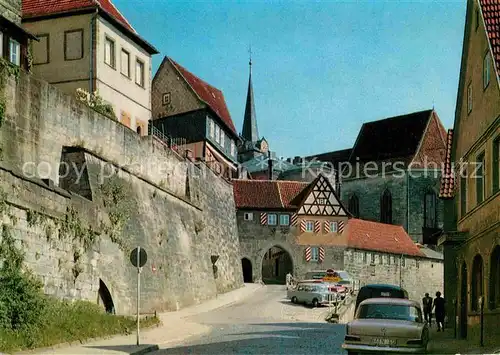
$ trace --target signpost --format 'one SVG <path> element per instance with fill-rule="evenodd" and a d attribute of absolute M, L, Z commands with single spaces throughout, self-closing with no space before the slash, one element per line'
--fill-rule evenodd
<path fill-rule="evenodd" d="M 147 260 L 147 254 L 145 250 L 139 246 L 132 251 L 130 255 L 130 260 L 133 266 L 137 268 L 137 276 L 138 274 L 137 281 L 137 345 L 141 344 L 139 340 L 140 328 L 139 310 L 140 306 L 140 276 L 142 269 L 142 267 L 146 264 Z"/>

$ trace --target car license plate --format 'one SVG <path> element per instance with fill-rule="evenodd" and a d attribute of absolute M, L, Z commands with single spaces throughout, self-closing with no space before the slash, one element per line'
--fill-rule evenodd
<path fill-rule="evenodd" d="M 396 341 L 392 339 L 384 338 L 374 338 L 373 341 L 374 344 L 378 346 L 392 346 L 396 344 Z"/>

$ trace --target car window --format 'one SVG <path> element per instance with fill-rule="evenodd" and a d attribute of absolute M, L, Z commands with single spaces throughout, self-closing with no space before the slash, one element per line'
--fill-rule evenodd
<path fill-rule="evenodd" d="M 400 320 L 416 322 L 422 323 L 422 317 L 420 309 L 414 306 L 401 305 L 387 304 L 366 304 L 359 307 L 357 314 L 357 318 L 364 319 L 385 319 Z"/>
<path fill-rule="evenodd" d="M 303 285 L 299 285 L 297 289 L 299 291 L 304 291 L 304 286 Z"/>

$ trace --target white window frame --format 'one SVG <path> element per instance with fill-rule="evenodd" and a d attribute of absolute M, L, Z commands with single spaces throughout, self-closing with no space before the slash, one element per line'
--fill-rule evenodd
<path fill-rule="evenodd" d="M 491 57 L 489 51 L 488 51 L 485 56 L 483 60 L 483 89 L 486 89 L 489 84 L 490 80 L 490 64 L 491 60 L 490 59 Z"/>
<path fill-rule="evenodd" d="M 225 133 L 221 128 L 220 135 L 220 144 L 223 148 L 225 145 Z"/>
<path fill-rule="evenodd" d="M 307 232 L 314 232 L 314 221 L 306 221 L 306 225 L 305 230 Z"/>
<path fill-rule="evenodd" d="M 233 140 L 231 140 L 231 156 L 234 156 L 235 154 L 235 144 Z"/>
<path fill-rule="evenodd" d="M 209 130 L 209 134 L 210 138 L 214 138 L 215 136 L 215 128 L 214 121 L 210 118 L 208 118 Z"/>
<path fill-rule="evenodd" d="M 249 221 L 253 221 L 253 213 L 251 212 L 245 212 L 244 215 L 244 220 Z"/>
<path fill-rule="evenodd" d="M 275 214 L 268 214 L 267 219 L 268 225 L 273 225 L 271 226 L 277 225 L 277 215 Z"/>
<path fill-rule="evenodd" d="M 281 226 L 287 226 L 289 225 L 290 217 L 288 214 L 280 214 L 280 218 L 279 222 Z"/>
<path fill-rule="evenodd" d="M 116 52 L 115 47 L 116 49 L 115 41 L 111 38 L 107 36 L 105 36 L 104 47 L 104 63 L 108 65 L 114 69 L 116 68 Z M 109 44 L 109 50 L 110 48 L 109 55 L 108 55 L 107 51 L 108 47 L 108 42 Z"/>
<path fill-rule="evenodd" d="M 338 222 L 334 221 L 330 222 L 330 232 L 333 233 L 337 233 L 338 231 Z"/>
<path fill-rule="evenodd" d="M 311 261 L 319 261 L 319 248 L 317 247 L 311 247 Z"/>
<path fill-rule="evenodd" d="M 218 143 L 220 143 L 220 128 L 216 123 L 215 125 L 215 141 Z"/>
<path fill-rule="evenodd" d="M 136 58 L 135 73 L 135 80 L 137 85 L 143 88 L 145 88 L 145 63 L 141 60 L 138 58 Z M 141 75 L 138 77 L 139 73 Z M 139 69 L 142 68 L 142 71 Z M 139 78 L 139 83 L 138 81 Z"/>
<path fill-rule="evenodd" d="M 130 52 L 123 48 L 122 47 L 120 54 L 120 70 L 121 74 L 122 74 L 128 78 L 131 78 L 130 67 Z M 127 61 L 126 65 L 127 73 L 124 72 L 124 64 L 123 62 L 124 58 L 124 54 L 126 55 Z"/>
<path fill-rule="evenodd" d="M 15 40 L 11 38 L 9 40 L 9 61 L 14 64 L 18 66 L 20 66 L 21 60 L 21 48 L 20 43 Z M 16 48 L 15 54 L 15 58 L 13 55 L 13 48 Z"/>

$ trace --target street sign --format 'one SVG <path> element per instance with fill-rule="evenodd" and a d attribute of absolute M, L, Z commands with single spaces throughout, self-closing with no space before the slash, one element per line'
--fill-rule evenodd
<path fill-rule="evenodd" d="M 134 267 L 137 267 L 137 307 L 136 319 L 137 325 L 137 334 L 136 345 L 140 345 L 140 321 L 139 317 L 140 303 L 140 276 L 142 268 L 147 262 L 147 254 L 144 248 L 138 247 L 131 252 L 130 259 L 131 262 Z"/>
<path fill-rule="evenodd" d="M 144 248 L 138 247 L 131 252 L 130 259 L 131 262 L 134 267 L 142 267 L 146 264 L 147 260 L 147 254 Z"/>

